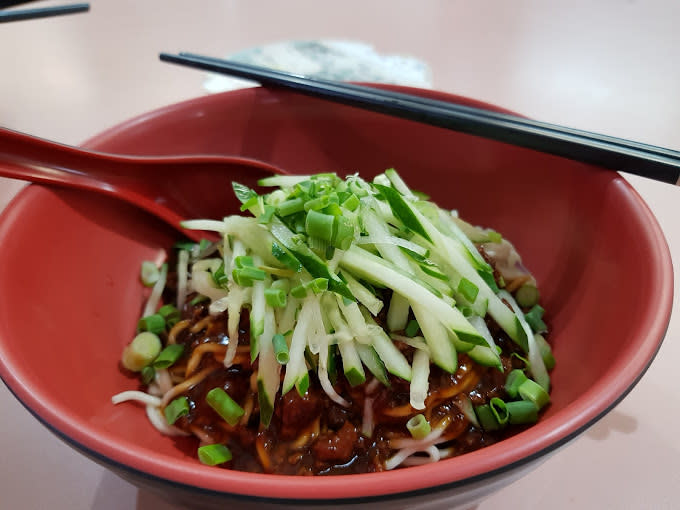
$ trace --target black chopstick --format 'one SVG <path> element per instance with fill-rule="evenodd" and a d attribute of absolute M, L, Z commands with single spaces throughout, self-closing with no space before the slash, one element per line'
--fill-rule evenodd
<path fill-rule="evenodd" d="M 3 9 L 27 3 L 31 3 L 36 1 L 38 0 L 0 0 L 0 9 Z"/>
<path fill-rule="evenodd" d="M 281 87 L 304 94 L 344 104 L 496 140 L 576 160 L 675 184 L 680 176 L 680 152 L 622 139 L 559 126 L 477 108 L 359 85 L 316 79 L 246 64 L 187 53 L 177 55 L 160 53 L 161 60 L 256 81 L 264 85 Z"/>
<path fill-rule="evenodd" d="M 27 9 L 4 11 L 0 11 L 0 23 L 12 22 L 65 15 L 79 13 L 88 11 L 90 7 L 88 3 L 80 3 L 68 5 L 49 7 Z M 14 5 L 27 2 L 22 2 L 15 2 Z"/>

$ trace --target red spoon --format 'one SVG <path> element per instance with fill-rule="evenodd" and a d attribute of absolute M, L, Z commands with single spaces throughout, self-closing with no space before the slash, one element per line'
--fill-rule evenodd
<path fill-rule="evenodd" d="M 102 193 L 128 202 L 152 214 L 179 230 L 181 220 L 196 218 L 219 218 L 238 212 L 238 205 L 231 186 L 234 181 L 256 188 L 258 180 L 272 174 L 286 174 L 283 170 L 261 161 L 239 157 L 209 156 L 182 156 L 144 157 L 115 155 L 89 151 L 41 139 L 17 132 L 0 128 L 0 176 L 38 183 L 52 184 Z M 195 241 L 205 237 L 205 233 L 182 230 L 183 234 Z"/>

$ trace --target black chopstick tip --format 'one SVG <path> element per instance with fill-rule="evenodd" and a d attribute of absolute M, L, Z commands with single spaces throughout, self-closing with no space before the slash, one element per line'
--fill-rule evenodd
<path fill-rule="evenodd" d="M 38 19 L 74 14 L 88 12 L 90 9 L 90 3 L 79 3 L 67 5 L 51 7 L 27 9 L 4 11 L 0 11 L 0 23 Z"/>

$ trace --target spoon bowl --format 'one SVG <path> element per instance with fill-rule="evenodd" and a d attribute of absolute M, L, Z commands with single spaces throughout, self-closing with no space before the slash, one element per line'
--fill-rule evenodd
<path fill-rule="evenodd" d="M 33 182 L 65 186 L 105 194 L 128 202 L 150 213 L 179 230 L 181 220 L 196 218 L 218 218 L 238 212 L 232 189 L 234 180 L 255 189 L 258 180 L 268 175 L 286 173 L 279 168 L 261 161 L 240 157 L 210 156 L 184 156 L 142 157 L 115 155 L 81 149 L 49 141 L 6 129 L 0 129 L 0 176 Z M 182 229 L 183 234 L 194 240 L 205 237 L 205 233 Z"/>

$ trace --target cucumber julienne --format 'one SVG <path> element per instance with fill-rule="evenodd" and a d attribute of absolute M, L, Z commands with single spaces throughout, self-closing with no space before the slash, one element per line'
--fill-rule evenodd
<path fill-rule="evenodd" d="M 544 389 L 550 386 L 544 359 L 553 359 L 546 342 L 536 343 L 530 323 L 544 323 L 526 318 L 510 294 L 494 281 L 493 270 L 448 212 L 410 190 L 393 168 L 369 182 L 353 174 L 343 179 L 335 174 L 272 176 L 258 183 L 274 190 L 263 195 L 234 182 L 234 193 L 251 216 L 231 216 L 222 220 L 200 219 L 182 222 L 183 228 L 215 231 L 224 235 L 219 247 L 220 258 L 213 264 L 204 261 L 190 269 L 194 279 L 202 270 L 212 274 L 202 279 L 204 294 L 209 294 L 211 314 L 227 310 L 234 329 L 244 306 L 250 310 L 252 358 L 259 358 L 258 393 L 264 426 L 272 416 L 276 393 L 297 390 L 302 395 L 309 386 L 309 371 L 314 369 L 325 392 L 339 405 L 350 405 L 330 384 L 335 374 L 335 356 L 341 360 L 344 376 L 351 385 L 363 384 L 370 375 L 389 386 L 388 373 L 411 382 L 411 406 L 424 408 L 430 362 L 453 374 L 457 369 L 459 352 L 482 365 L 502 369 L 499 351 L 484 321 L 487 315 L 525 351 L 530 364 L 528 371 Z M 423 337 L 410 363 L 399 348 L 403 331 L 389 328 L 404 328 L 410 318 L 416 320 Z M 288 345 L 286 357 L 275 356 L 274 338 L 280 351 L 282 336 Z M 385 329 L 377 317 L 382 308 L 388 311 Z M 238 335 L 230 339 L 229 351 L 233 354 Z M 225 356 L 225 366 L 231 364 L 234 354 Z M 280 370 L 286 371 L 280 385 Z"/>

